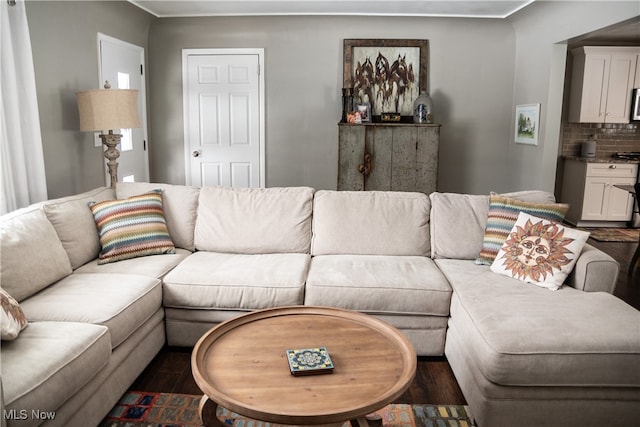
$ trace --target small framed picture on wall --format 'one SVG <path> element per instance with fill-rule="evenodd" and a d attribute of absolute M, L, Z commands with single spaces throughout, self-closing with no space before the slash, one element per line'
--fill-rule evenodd
<path fill-rule="evenodd" d="M 538 138 L 540 111 L 540 104 L 525 104 L 523 105 L 517 105 L 515 113 L 515 143 L 533 145 L 538 145 Z"/>

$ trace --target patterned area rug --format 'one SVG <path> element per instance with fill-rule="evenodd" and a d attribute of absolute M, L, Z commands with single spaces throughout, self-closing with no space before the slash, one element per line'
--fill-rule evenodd
<path fill-rule="evenodd" d="M 198 419 L 198 407 L 200 396 L 193 395 L 162 393 L 151 393 L 130 391 L 124 395 L 108 416 L 103 420 L 99 427 L 200 427 Z M 448 405 L 435 405 L 421 404 L 417 405 L 397 404 L 392 404 L 373 414 L 382 418 L 382 427 L 473 427 L 466 406 Z M 219 407 L 218 416 L 228 427 L 271 427 L 270 423 L 252 420 Z M 347 423 L 342 427 L 347 427 Z"/>
<path fill-rule="evenodd" d="M 590 237 L 601 242 L 638 242 L 640 239 L 640 229 L 624 228 L 606 228 L 600 227 L 596 228 L 588 227 L 578 228 L 591 233 Z"/>

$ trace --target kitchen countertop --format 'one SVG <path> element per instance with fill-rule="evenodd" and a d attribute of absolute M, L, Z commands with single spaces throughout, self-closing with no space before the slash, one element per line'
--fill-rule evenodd
<path fill-rule="evenodd" d="M 615 163 L 636 164 L 640 164 L 640 159 L 622 159 L 609 157 L 605 158 L 598 157 L 592 158 L 577 156 L 561 156 L 567 160 L 573 160 L 588 163 Z"/>

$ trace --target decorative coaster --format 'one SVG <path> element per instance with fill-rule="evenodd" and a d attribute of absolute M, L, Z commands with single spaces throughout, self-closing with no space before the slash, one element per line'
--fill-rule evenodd
<path fill-rule="evenodd" d="M 291 374 L 295 376 L 302 375 L 321 374 L 333 372 L 334 366 L 327 350 L 325 347 L 317 347 L 319 348 L 299 349 L 291 349 L 286 351 L 288 361 Z"/>

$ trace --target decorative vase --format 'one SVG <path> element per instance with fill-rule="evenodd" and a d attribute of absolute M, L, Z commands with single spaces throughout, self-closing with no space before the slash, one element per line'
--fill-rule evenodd
<path fill-rule="evenodd" d="M 418 123 L 427 124 L 433 123 L 433 102 L 431 98 L 427 92 L 423 92 L 415 99 L 413 106 L 413 119 L 414 123 Z"/>

